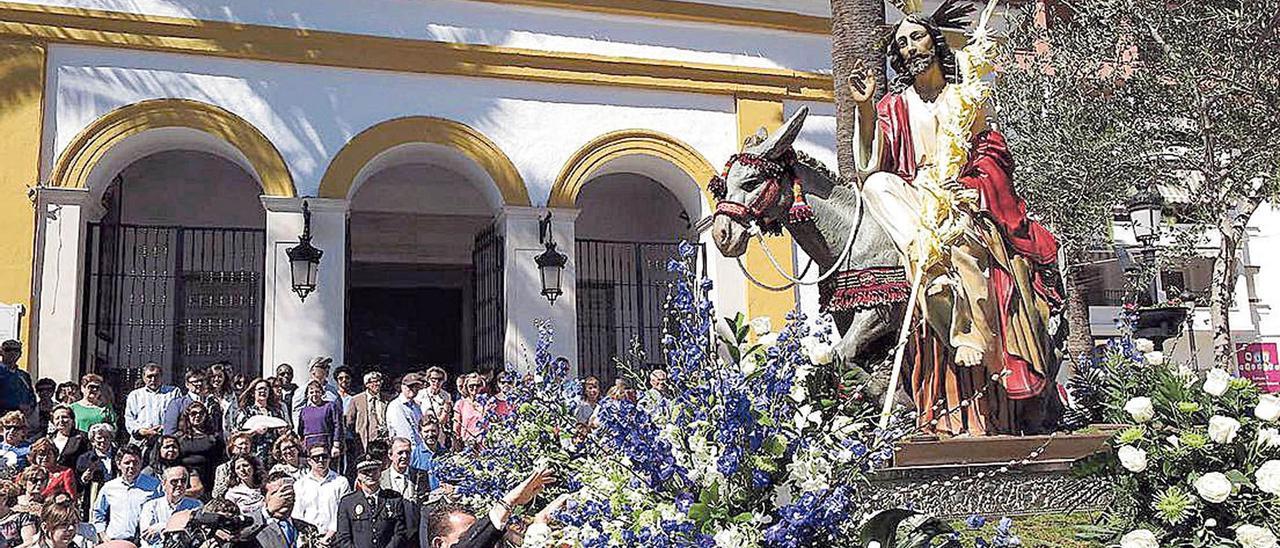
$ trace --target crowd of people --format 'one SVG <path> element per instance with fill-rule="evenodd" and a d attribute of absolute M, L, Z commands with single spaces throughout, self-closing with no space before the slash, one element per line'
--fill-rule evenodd
<path fill-rule="evenodd" d="M 0 546 L 54 548 L 98 546 L 154 548 L 200 546 L 324 547 L 491 547 L 514 539 L 528 520 L 513 520 L 513 512 L 557 479 L 551 470 L 537 470 L 479 516 L 452 501 L 453 487 L 437 478 L 435 462 L 444 455 L 479 443 L 487 414 L 513 411 L 505 396 L 516 380 L 511 374 L 482 370 L 457 377 L 451 391 L 447 372 L 438 366 L 404 374 L 389 388 L 379 370 L 364 372 L 357 387 L 355 372 L 323 356 L 311 360 L 300 386 L 289 363 L 277 366 L 273 377 L 252 379 L 234 374 L 231 364 L 217 363 L 181 371 L 182 388 L 163 384 L 164 368 L 152 362 L 142 367 L 140 385 L 127 394 L 122 411 L 101 375 L 88 373 L 77 383 L 35 382 L 16 364 L 22 350 L 18 341 L 5 341 L 0 348 Z M 618 380 L 604 397 L 628 399 L 655 410 L 665 398 L 665 373 L 658 369 L 650 375 L 650 389 L 641 396 Z M 576 418 L 584 432 L 591 430 L 601 393 L 598 379 L 586 378 Z M 533 519 L 547 519 L 563 499 L 539 511 Z"/>

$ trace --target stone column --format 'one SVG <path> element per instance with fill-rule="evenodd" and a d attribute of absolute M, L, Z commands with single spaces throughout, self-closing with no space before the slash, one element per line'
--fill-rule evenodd
<path fill-rule="evenodd" d="M 506 317 L 505 353 L 507 366 L 522 370 L 531 366 L 538 337 L 538 322 L 548 321 L 554 330 L 553 355 L 568 357 L 575 375 L 578 367 L 576 297 L 575 222 L 579 212 L 575 209 L 552 209 L 551 233 L 559 251 L 569 258 L 561 277 L 563 294 L 552 304 L 541 293 L 542 285 L 539 271 L 534 258 L 545 251 L 545 247 L 539 240 L 539 220 L 549 209 L 509 206 L 503 209 L 499 218 L 505 238 L 505 297 Z"/>
<path fill-rule="evenodd" d="M 81 356 L 81 320 L 84 278 L 85 238 L 88 218 L 97 218 L 88 190 L 51 187 L 40 187 L 36 194 L 36 243 L 33 331 L 34 348 L 28 349 L 32 378 L 48 377 L 60 382 L 78 380 L 82 371 Z"/>
<path fill-rule="evenodd" d="M 306 379 L 306 364 L 316 355 L 330 356 L 336 365 L 342 364 L 344 358 L 347 252 L 347 223 L 348 201 L 340 199 L 304 198 L 286 198 L 263 196 L 262 202 L 266 211 L 266 243 L 263 351 L 263 376 L 271 376 L 277 364 L 288 363 L 294 367 L 295 379 Z M 296 245 L 303 230 L 302 201 L 308 202 L 311 213 L 312 245 L 324 252 L 318 267 L 317 288 L 303 301 L 292 289 L 291 269 L 286 250 Z"/>

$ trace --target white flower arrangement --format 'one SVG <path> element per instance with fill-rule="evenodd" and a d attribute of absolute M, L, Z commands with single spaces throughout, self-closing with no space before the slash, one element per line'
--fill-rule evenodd
<path fill-rule="evenodd" d="M 1249 524 L 1242 524 L 1236 528 L 1236 539 L 1242 548 L 1277 548 L 1277 537 L 1270 529 Z"/>
<path fill-rule="evenodd" d="M 759 316 L 750 320 L 750 325 L 753 333 L 758 337 L 762 337 L 765 335 L 772 333 L 772 327 L 771 318 L 767 316 Z"/>
<path fill-rule="evenodd" d="M 1146 451 L 1130 445 L 1124 445 L 1117 452 L 1117 456 L 1122 466 L 1131 472 L 1138 473 L 1145 471 L 1148 465 Z"/>
<path fill-rule="evenodd" d="M 1268 422 L 1275 422 L 1280 419 L 1280 395 L 1272 394 L 1265 394 L 1260 396 L 1259 402 L 1254 409 L 1254 416 L 1259 419 Z"/>
<path fill-rule="evenodd" d="M 1137 529 L 1126 534 L 1120 539 L 1120 548 L 1160 548 L 1158 540 L 1152 531 L 1145 529 Z"/>
<path fill-rule="evenodd" d="M 1133 397 L 1124 405 L 1124 410 L 1130 414 L 1134 421 L 1140 424 L 1150 421 L 1155 415 L 1155 410 L 1151 399 L 1147 397 Z"/>
<path fill-rule="evenodd" d="M 1240 422 L 1233 418 L 1220 415 L 1216 415 L 1210 418 L 1208 425 L 1208 436 L 1214 443 L 1221 444 L 1229 444 L 1233 442 L 1241 426 Z"/>
<path fill-rule="evenodd" d="M 1264 463 L 1256 470 L 1254 475 L 1256 484 L 1259 490 L 1272 495 L 1280 495 L 1280 461 L 1274 460 L 1269 460 Z"/>
<path fill-rule="evenodd" d="M 1134 346 L 1136 351 L 1144 355 L 1155 350 L 1155 346 L 1152 340 L 1145 338 L 1138 338 L 1134 340 Z"/>
<path fill-rule="evenodd" d="M 1144 353 L 1144 359 L 1147 364 L 1151 366 L 1157 366 L 1164 365 L 1166 359 L 1162 351 L 1151 351 Z"/>
<path fill-rule="evenodd" d="M 1203 386 L 1203 391 L 1215 397 L 1220 397 L 1230 388 L 1231 376 L 1228 372 L 1220 368 L 1213 368 L 1207 374 Z"/>
<path fill-rule="evenodd" d="M 1227 476 L 1219 472 L 1210 472 L 1197 479 L 1193 484 L 1200 498 L 1211 503 L 1221 503 L 1227 500 L 1231 496 L 1234 486 Z"/>

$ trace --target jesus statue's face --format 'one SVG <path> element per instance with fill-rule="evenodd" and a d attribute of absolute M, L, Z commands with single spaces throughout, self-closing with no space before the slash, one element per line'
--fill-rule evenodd
<path fill-rule="evenodd" d="M 894 43 L 908 73 L 913 77 L 921 75 L 936 61 L 934 40 L 928 30 L 922 25 L 907 20 L 900 24 L 894 36 Z"/>

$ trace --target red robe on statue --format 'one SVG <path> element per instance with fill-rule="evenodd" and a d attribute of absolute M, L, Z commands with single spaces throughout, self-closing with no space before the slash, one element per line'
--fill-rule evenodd
<path fill-rule="evenodd" d="M 1056 270 L 1058 245 L 1053 235 L 1039 223 L 1028 219 L 1026 202 L 1018 195 L 1012 183 L 1014 164 L 1003 135 L 990 129 L 978 132 L 972 139 L 969 161 L 958 180 L 964 186 L 978 191 L 980 198 L 979 216 L 990 221 L 998 231 L 1000 241 L 987 242 L 993 247 L 1008 246 L 1003 249 L 993 249 L 993 257 L 1009 256 L 1007 261 L 992 260 L 989 281 L 991 294 L 996 300 L 1000 340 L 1027 343 L 1027 330 L 1011 333 L 1019 299 L 1040 301 L 1055 311 L 1063 301 Z M 906 98 L 902 94 L 885 94 L 877 106 L 879 130 L 885 138 L 880 160 L 880 170 L 893 173 L 910 183 L 915 179 L 918 169 Z M 1011 373 L 1002 382 L 1005 397 L 1015 400 L 1034 398 L 1042 392 L 1047 384 L 1044 360 L 1009 351 L 1011 344 L 1003 344 L 1002 365 Z M 1035 295 L 1020 295 L 1019 274 L 1010 264 L 1028 265 L 1022 278 Z M 955 386 L 970 384 L 976 379 L 931 381 L 948 386 L 941 391 L 948 392 Z M 1037 345 L 1047 352 L 1049 343 L 1047 334 L 1039 333 Z M 934 358 L 943 359 L 942 352 L 933 348 Z M 961 387 L 962 392 L 972 391 L 973 386 Z M 914 371 L 911 377 L 920 378 L 920 371 Z M 917 353 L 924 349 L 917 343 Z"/>

